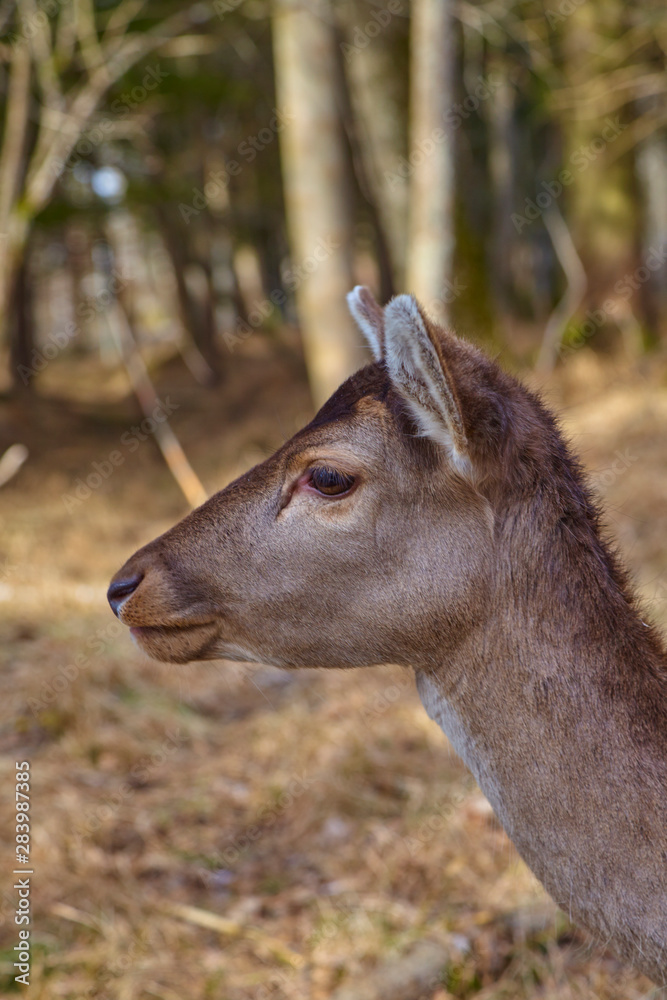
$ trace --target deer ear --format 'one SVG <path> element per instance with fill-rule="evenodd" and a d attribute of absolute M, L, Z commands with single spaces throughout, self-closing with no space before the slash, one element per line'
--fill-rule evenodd
<path fill-rule="evenodd" d="M 366 339 L 376 361 L 381 361 L 384 356 L 384 312 L 367 287 L 358 285 L 347 296 L 348 306 L 352 315 Z"/>
<path fill-rule="evenodd" d="M 436 338 L 425 321 L 413 296 L 399 294 L 384 309 L 385 331 L 385 363 L 393 385 L 407 403 L 422 434 L 445 446 L 457 471 L 469 476 L 472 467 L 469 455 L 469 447 L 455 384 Z"/>

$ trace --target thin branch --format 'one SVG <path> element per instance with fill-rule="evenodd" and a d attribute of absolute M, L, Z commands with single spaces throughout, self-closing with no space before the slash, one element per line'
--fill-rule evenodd
<path fill-rule="evenodd" d="M 60 6 L 60 11 L 55 28 L 54 55 L 59 65 L 63 66 L 71 64 L 76 44 L 76 26 L 75 21 L 76 15 L 73 3 L 66 3 Z"/>
<path fill-rule="evenodd" d="M 165 908 L 167 913 L 182 921 L 217 932 L 225 936 L 237 937 L 260 946 L 281 962 L 295 968 L 301 968 L 304 963 L 304 958 L 299 954 L 278 940 L 268 935 L 260 928 L 243 924 L 207 910 L 187 905 L 177 904 L 166 904 Z"/>
<path fill-rule="evenodd" d="M 45 133 L 46 125 L 41 120 L 36 152 L 32 159 L 26 184 L 26 200 L 33 210 L 40 208 L 48 199 L 58 174 L 54 168 L 58 163 L 65 162 L 70 155 L 82 131 L 98 106 L 103 95 L 110 85 L 122 76 L 141 59 L 158 48 L 189 25 L 188 9 L 177 13 L 148 32 L 127 35 L 119 48 L 111 54 L 103 47 L 103 64 L 84 82 L 67 95 L 70 99 L 67 114 L 72 126 L 70 130 Z"/>
<path fill-rule="evenodd" d="M 602 165 L 606 169 L 626 153 L 655 132 L 667 125 L 667 107 L 657 112 L 647 112 L 630 123 L 627 128 L 614 143 L 605 150 Z"/>
<path fill-rule="evenodd" d="M 609 66 L 620 66 L 627 63 L 636 52 L 646 45 L 656 40 L 657 25 L 653 25 L 645 19 L 642 22 L 629 29 L 619 38 L 611 40 L 596 33 L 595 37 L 600 45 L 600 49 L 594 54 L 599 63 L 596 67 L 589 60 L 583 61 L 578 67 L 576 63 L 570 64 L 571 79 L 585 83 L 593 74 L 600 73 L 603 64 Z"/>
<path fill-rule="evenodd" d="M 101 42 L 108 52 L 111 50 L 113 40 L 125 34 L 127 28 L 146 4 L 146 0 L 123 0 L 111 14 L 102 37 Z"/>
<path fill-rule="evenodd" d="M 634 66 L 614 71 L 596 78 L 587 85 L 579 85 L 555 91 L 552 97 L 551 107 L 556 111 L 586 109 L 589 114 L 602 115 L 607 114 L 640 97 L 655 96 L 667 93 L 667 86 L 664 73 L 646 73 L 644 67 Z M 592 111 L 591 105 L 597 105 Z"/>
<path fill-rule="evenodd" d="M 33 55 L 36 77 L 46 106 L 55 109 L 60 109 L 63 105 L 63 97 L 59 79 L 55 69 L 50 27 L 48 21 L 43 21 L 37 17 L 39 12 L 35 0 L 19 0 L 19 9 L 25 22 L 30 21 L 33 25 L 35 30 L 31 32 L 28 43 Z"/>
<path fill-rule="evenodd" d="M 504 16 L 508 25 L 505 29 L 510 37 L 515 41 L 532 57 L 537 57 L 537 63 L 545 72 L 553 69 L 553 62 L 548 46 L 531 27 L 521 13 L 518 17 L 510 7 L 504 7 L 502 3 L 498 3 L 494 0 L 490 0 L 485 10 L 495 19 L 496 23 Z"/>
<path fill-rule="evenodd" d="M 144 361 L 140 353 L 122 300 L 118 300 L 115 304 L 113 312 L 117 321 L 111 323 L 113 337 L 120 356 L 124 364 L 134 392 L 145 416 L 150 419 L 160 407 L 160 402 Z M 181 445 L 166 419 L 162 422 L 155 421 L 155 439 L 169 469 L 187 501 L 193 508 L 204 503 L 208 495 L 201 482 L 189 463 Z"/>
<path fill-rule="evenodd" d="M 568 106 L 563 105 L 553 109 L 557 114 L 568 113 L 570 120 L 578 122 L 599 120 L 601 128 L 604 124 L 604 118 L 618 112 L 623 108 L 640 99 L 667 97 L 663 85 L 659 82 L 655 89 L 642 88 L 622 96 L 609 96 L 601 94 Z"/>
<path fill-rule="evenodd" d="M 89 76 L 104 67 L 104 55 L 98 39 L 94 8 L 91 0 L 75 0 L 75 24 L 82 58 Z"/>
<path fill-rule="evenodd" d="M 587 287 L 587 277 L 566 223 L 556 204 L 552 203 L 549 209 L 544 213 L 543 220 L 552 242 L 556 254 L 566 276 L 568 284 L 565 293 L 550 316 L 545 329 L 542 343 L 536 366 L 537 372 L 549 374 L 553 369 L 563 333 L 569 320 L 581 304 Z"/>
<path fill-rule="evenodd" d="M 521 37 L 517 37 L 516 24 L 511 27 L 498 20 L 485 8 L 475 6 L 465 0 L 459 0 L 454 9 L 455 14 L 461 21 L 480 33 L 485 40 L 494 48 L 501 48 L 506 38 L 513 40 L 522 48 L 528 59 L 528 67 L 533 74 L 553 88 L 555 79 L 553 63 L 540 51 L 534 47 L 529 47 Z"/>
<path fill-rule="evenodd" d="M 29 453 L 25 445 L 17 443 L 9 447 L 0 458 L 0 487 L 4 486 L 19 470 L 28 457 Z"/>

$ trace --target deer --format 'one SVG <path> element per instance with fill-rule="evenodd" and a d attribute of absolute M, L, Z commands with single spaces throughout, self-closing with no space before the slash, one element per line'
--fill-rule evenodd
<path fill-rule="evenodd" d="M 278 450 L 133 555 L 113 578 L 107 594 L 112 609 L 145 654 L 173 664 L 220 658 L 282 667 L 358 667 L 392 663 L 413 670 L 421 702 L 471 772 L 522 858 L 563 911 L 658 984 L 667 982 L 667 656 L 657 629 L 641 617 L 626 571 L 605 537 L 599 507 L 553 416 L 540 398 L 470 343 L 434 323 L 412 295 L 398 295 L 382 308 L 367 289 L 358 285 L 348 296 L 349 307 L 375 358 L 341 385 L 310 422 Z"/>

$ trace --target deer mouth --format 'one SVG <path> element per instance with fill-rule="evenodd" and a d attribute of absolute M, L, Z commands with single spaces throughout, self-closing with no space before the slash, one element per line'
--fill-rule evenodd
<path fill-rule="evenodd" d="M 184 663 L 191 661 L 211 658 L 209 651 L 217 638 L 218 626 L 215 621 L 188 624 L 137 626 L 130 627 L 130 634 L 137 645 L 151 658 L 165 662 Z"/>

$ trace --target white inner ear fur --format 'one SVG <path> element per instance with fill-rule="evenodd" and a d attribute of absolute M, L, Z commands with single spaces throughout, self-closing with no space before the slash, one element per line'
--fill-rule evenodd
<path fill-rule="evenodd" d="M 454 392 L 425 326 L 415 299 L 409 295 L 399 295 L 385 307 L 385 359 L 388 372 L 393 383 L 410 407 L 421 433 L 445 447 L 453 465 L 459 473 L 470 479 L 472 470 L 463 422 Z"/>
<path fill-rule="evenodd" d="M 382 329 L 376 325 L 375 319 L 366 308 L 363 299 L 364 294 L 370 294 L 364 287 L 357 285 L 346 297 L 349 309 L 356 323 L 363 334 L 376 361 L 381 361 L 383 357 Z"/>

